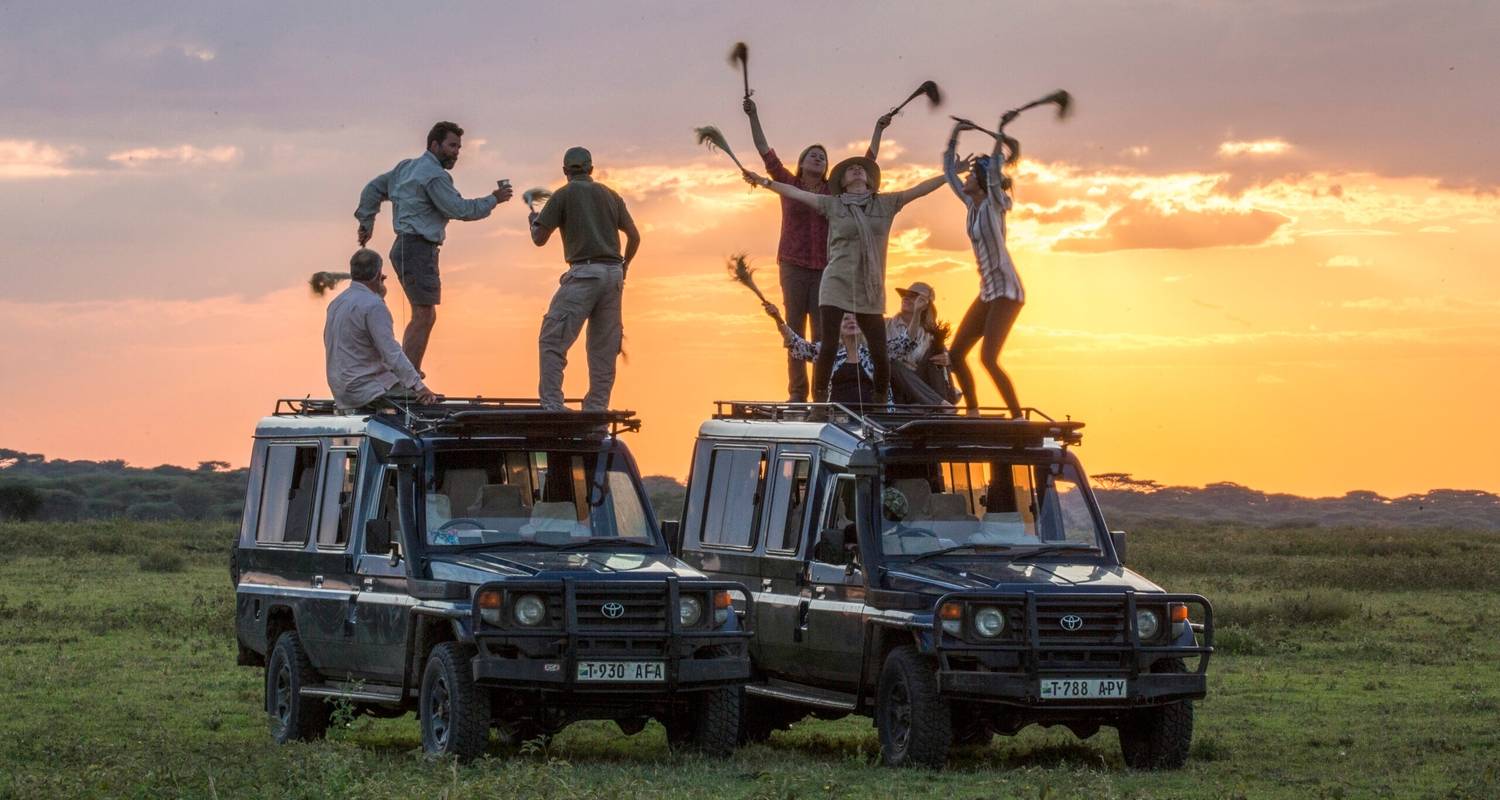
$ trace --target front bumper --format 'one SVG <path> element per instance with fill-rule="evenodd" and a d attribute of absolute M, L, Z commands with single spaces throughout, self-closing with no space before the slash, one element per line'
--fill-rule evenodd
<path fill-rule="evenodd" d="M 510 592 L 559 592 L 563 612 L 560 625 L 544 631 L 485 625 L 475 608 L 474 627 L 478 655 L 473 661 L 474 680 L 490 686 L 601 695 L 660 696 L 745 683 L 750 678 L 749 631 L 741 628 L 742 620 L 731 610 L 727 624 L 718 629 L 681 626 L 675 612 L 679 597 L 679 582 L 672 578 L 664 581 L 596 583 L 566 579 L 560 582 L 510 582 L 485 585 L 479 591 L 498 587 Z M 605 627 L 581 624 L 576 610 L 579 593 L 599 590 L 600 585 L 618 591 L 661 592 L 667 612 L 665 619 L 650 625 L 623 624 Z M 578 679 L 578 663 L 587 661 L 660 663 L 663 680 L 641 681 L 591 681 Z M 722 582 L 693 582 L 680 588 L 697 593 L 727 591 L 749 597 L 741 584 Z"/>
<path fill-rule="evenodd" d="M 992 605 L 1019 609 L 1024 628 L 1010 640 L 982 642 L 946 633 L 936 613 L 929 632 L 939 664 L 939 689 L 947 697 L 1049 710 L 1129 708 L 1204 698 L 1207 693 L 1207 668 L 1213 649 L 1212 605 L 1199 594 L 1125 594 L 1115 598 L 1100 594 L 957 592 L 942 596 L 935 609 L 953 601 L 971 606 Z M 1038 618 L 1059 608 L 1087 610 L 1086 614 L 1118 612 L 1124 628 L 1096 641 L 1066 641 L 1043 635 Z M 1176 602 L 1197 608 L 1202 624 L 1192 623 L 1191 632 L 1175 642 L 1143 643 L 1134 623 L 1138 599 L 1154 607 Z M 1126 697 L 1060 700 L 1041 697 L 1042 681 L 1061 678 L 1076 679 L 1126 679 Z M 1197 657 L 1195 669 L 1176 671 L 1178 661 Z M 1169 671 L 1156 669 L 1157 665 L 1170 665 Z"/>

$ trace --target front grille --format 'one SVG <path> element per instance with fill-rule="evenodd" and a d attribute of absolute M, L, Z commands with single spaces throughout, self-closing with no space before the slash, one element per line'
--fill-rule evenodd
<path fill-rule="evenodd" d="M 666 631 L 666 612 L 667 600 L 665 587 L 655 588 L 629 588 L 579 589 L 575 591 L 575 608 L 578 625 L 581 630 L 603 630 L 624 629 Z M 622 610 L 618 616 L 609 616 L 604 607 L 616 603 Z"/>
<path fill-rule="evenodd" d="M 1038 597 L 1036 609 L 1038 635 L 1043 645 L 1091 644 L 1125 644 L 1128 640 L 1125 607 L 1122 602 L 1051 602 Z M 1063 624 L 1064 620 L 1071 617 L 1081 621 L 1081 625 L 1071 631 Z"/>

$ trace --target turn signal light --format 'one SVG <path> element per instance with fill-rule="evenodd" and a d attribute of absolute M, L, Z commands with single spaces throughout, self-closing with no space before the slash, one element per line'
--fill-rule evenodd
<path fill-rule="evenodd" d="M 499 627 L 502 623 L 501 609 L 502 603 L 502 594 L 498 591 L 491 590 L 478 593 L 475 602 L 480 612 L 480 618 L 486 624 Z"/>
<path fill-rule="evenodd" d="M 1175 623 L 1186 622 L 1188 619 L 1188 607 L 1184 604 L 1169 604 L 1169 617 L 1171 622 Z"/>
<path fill-rule="evenodd" d="M 960 605 L 954 604 L 944 604 L 940 610 L 940 617 L 944 620 L 960 620 L 962 617 L 962 609 Z"/>
<path fill-rule="evenodd" d="M 726 609 L 731 607 L 733 603 L 733 599 L 731 593 L 727 591 L 719 591 L 714 593 L 714 607 L 717 609 Z"/>
<path fill-rule="evenodd" d="M 497 609 L 501 608 L 502 602 L 502 596 L 500 592 L 496 591 L 485 591 L 478 594 L 477 603 L 480 609 Z"/>

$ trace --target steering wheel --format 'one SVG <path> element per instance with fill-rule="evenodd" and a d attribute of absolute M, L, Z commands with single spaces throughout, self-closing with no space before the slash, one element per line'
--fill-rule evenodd
<path fill-rule="evenodd" d="M 484 524 L 478 520 L 471 518 L 453 518 L 444 523 L 439 527 L 437 532 L 446 532 L 453 528 L 463 526 L 470 527 L 476 530 L 484 531 Z"/>

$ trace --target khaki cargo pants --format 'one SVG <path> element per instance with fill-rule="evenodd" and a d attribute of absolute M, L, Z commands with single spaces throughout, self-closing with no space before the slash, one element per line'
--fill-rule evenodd
<path fill-rule="evenodd" d="M 588 325 L 586 344 L 590 384 L 583 406 L 584 410 L 596 411 L 608 409 L 622 337 L 622 295 L 624 275 L 621 264 L 604 262 L 574 264 L 562 277 L 542 323 L 539 338 L 539 398 L 544 408 L 561 410 L 565 407 L 562 386 L 568 351 L 576 341 L 586 320 Z"/>

